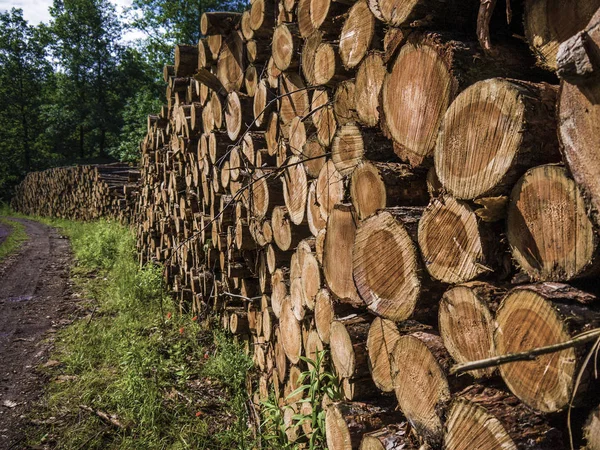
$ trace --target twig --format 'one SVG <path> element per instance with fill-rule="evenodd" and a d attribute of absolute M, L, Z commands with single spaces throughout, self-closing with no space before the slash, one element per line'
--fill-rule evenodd
<path fill-rule="evenodd" d="M 517 361 L 526 361 L 535 360 L 537 356 L 552 353 L 587 343 L 596 339 L 600 338 L 600 327 L 576 336 L 572 339 L 561 343 L 532 349 L 527 351 L 516 353 L 512 353 L 472 362 L 454 365 L 450 370 L 450 374 L 457 374 L 473 370 L 482 369 L 501 365 Z"/>
<path fill-rule="evenodd" d="M 90 412 L 96 415 L 104 421 L 116 427 L 125 430 L 129 428 L 126 425 L 122 424 L 115 415 L 111 415 L 107 413 L 97 409 L 92 408 L 86 405 L 79 405 L 80 409 Z"/>

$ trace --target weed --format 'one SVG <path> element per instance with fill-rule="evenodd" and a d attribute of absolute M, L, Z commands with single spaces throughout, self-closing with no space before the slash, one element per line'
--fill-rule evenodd
<path fill-rule="evenodd" d="M 45 221 L 58 226 L 70 237 L 77 265 L 71 272 L 78 292 L 92 301 L 82 302 L 86 316 L 59 332 L 52 358 L 60 362 L 60 366 L 45 370 L 52 379 L 43 403 L 34 415 L 37 427 L 29 432 L 31 445 L 43 444 L 68 449 L 112 449 L 197 448 L 202 449 L 251 448 L 250 436 L 246 422 L 245 376 L 251 365 L 247 356 L 224 335 L 214 334 L 191 317 L 175 314 L 176 307 L 163 291 L 161 267 L 154 266 L 140 267 L 136 259 L 134 238 L 129 230 L 111 222 L 78 223 L 60 220 Z M 110 425 L 81 405 L 115 415 L 122 427 Z"/>
<path fill-rule="evenodd" d="M 287 395 L 285 408 L 291 408 L 295 405 L 299 407 L 303 402 L 309 402 L 311 406 L 310 414 L 297 413 L 292 416 L 293 423 L 289 426 L 300 429 L 305 422 L 309 422 L 310 435 L 303 434 L 298 437 L 298 441 L 307 442 L 309 450 L 326 449 L 325 426 L 325 412 L 324 405 L 329 401 L 341 400 L 340 388 L 337 377 L 333 374 L 324 370 L 324 362 L 326 355 L 326 351 L 322 351 L 317 354 L 316 361 L 302 356 L 300 357 L 308 366 L 307 370 L 301 373 L 298 382 L 301 386 Z M 288 428 L 284 422 L 282 411 L 272 399 L 262 403 L 263 422 L 262 426 L 264 430 L 261 437 L 274 447 L 285 449 L 295 449 L 299 446 L 293 443 L 289 443 L 286 434 Z M 303 398 L 291 404 L 288 402 L 297 396 L 303 393 Z"/>

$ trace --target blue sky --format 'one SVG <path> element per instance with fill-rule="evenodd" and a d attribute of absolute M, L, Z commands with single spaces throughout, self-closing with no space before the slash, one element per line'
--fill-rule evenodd
<path fill-rule="evenodd" d="M 4 11 L 9 10 L 14 7 L 23 9 L 24 18 L 32 25 L 36 25 L 42 22 L 48 22 L 50 18 L 48 9 L 52 4 L 54 0 L 0 0 L 0 11 Z M 132 0 L 111 0 L 112 3 L 116 5 L 118 12 L 121 12 L 123 8 L 131 5 Z M 129 33 L 125 36 L 125 40 L 132 40 L 139 37 L 143 37 L 143 33 L 138 32 Z"/>

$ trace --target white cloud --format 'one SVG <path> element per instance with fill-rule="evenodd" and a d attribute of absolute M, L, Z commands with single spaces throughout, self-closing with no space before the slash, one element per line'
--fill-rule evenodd
<path fill-rule="evenodd" d="M 12 9 L 13 7 L 22 9 L 24 18 L 32 25 L 36 25 L 42 22 L 48 23 L 50 19 L 49 8 L 53 4 L 53 0 L 0 0 L 0 11 L 4 11 Z M 132 30 L 124 33 L 123 42 L 130 42 L 136 39 L 144 38 L 145 34 L 138 30 Z M 111 1 L 116 7 L 117 13 L 121 14 L 124 9 L 132 4 L 132 0 L 113 0 Z"/>
<path fill-rule="evenodd" d="M 13 8 L 22 8 L 24 17 L 31 25 L 36 25 L 42 22 L 48 22 L 50 18 L 48 8 L 52 5 L 53 1 L 51 0 L 0 0 L 0 11 L 9 10 Z"/>

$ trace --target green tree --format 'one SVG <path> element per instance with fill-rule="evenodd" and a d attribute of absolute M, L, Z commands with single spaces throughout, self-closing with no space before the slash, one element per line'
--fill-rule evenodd
<path fill-rule="evenodd" d="M 147 50 L 149 60 L 155 68 L 161 69 L 163 64 L 173 60 L 172 50 L 175 44 L 196 44 L 201 37 L 200 28 L 200 18 L 205 11 L 241 11 L 247 7 L 249 2 L 245 0 L 133 0 L 129 13 L 132 19 L 131 26 L 144 32 L 147 37 L 140 45 Z"/>
<path fill-rule="evenodd" d="M 51 75 L 51 67 L 46 58 L 46 49 L 39 29 L 28 25 L 24 19 L 22 10 L 14 8 L 10 11 L 0 13 L 0 124 L 0 157 L 2 162 L 0 166 L 0 191 L 5 198 L 11 188 L 27 171 L 45 166 L 43 157 L 47 151 L 43 133 L 45 125 L 39 112 L 40 106 L 43 102 L 44 85 Z"/>
<path fill-rule="evenodd" d="M 112 89 L 118 77 L 118 59 L 122 49 L 120 42 L 122 29 L 114 6 L 107 0 L 55 0 L 50 10 L 52 18 L 49 28 L 53 36 L 52 51 L 60 74 L 57 78 L 57 95 L 54 105 L 76 116 L 77 124 L 70 137 L 70 145 L 76 147 L 80 158 L 97 156 L 106 157 L 111 137 L 119 131 L 119 122 L 120 94 Z"/>

